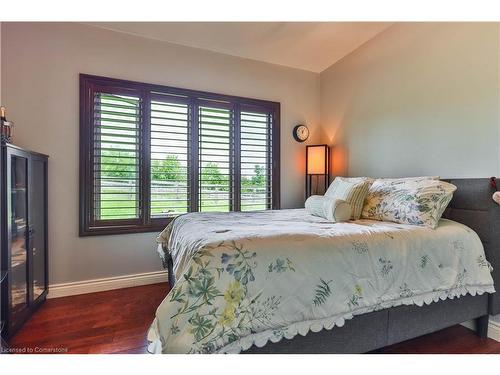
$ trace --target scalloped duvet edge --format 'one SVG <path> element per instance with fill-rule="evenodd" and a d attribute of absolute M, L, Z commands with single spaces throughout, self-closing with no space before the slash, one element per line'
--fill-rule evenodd
<path fill-rule="evenodd" d="M 270 342 L 276 343 L 280 341 L 284 338 L 291 339 L 298 335 L 304 336 L 311 332 L 318 332 L 325 329 L 330 330 L 336 327 L 342 327 L 346 320 L 352 319 L 356 316 L 393 307 L 404 305 L 415 305 L 421 307 L 442 300 L 459 298 L 468 294 L 472 296 L 479 295 L 486 293 L 494 293 L 495 289 L 493 285 L 483 285 L 479 286 L 467 286 L 448 290 L 432 292 L 416 295 L 395 300 L 385 301 L 379 304 L 360 308 L 350 312 L 315 320 L 309 320 L 293 323 L 285 327 L 270 329 L 242 337 L 238 340 L 222 347 L 213 353 L 218 354 L 237 354 L 250 348 L 254 345 L 261 348 Z M 147 338 L 150 343 L 148 346 L 148 352 L 152 354 L 161 354 L 163 345 L 158 330 L 157 320 L 155 319 L 148 332 Z M 286 332 L 282 335 L 276 336 L 275 331 L 279 329 Z"/>

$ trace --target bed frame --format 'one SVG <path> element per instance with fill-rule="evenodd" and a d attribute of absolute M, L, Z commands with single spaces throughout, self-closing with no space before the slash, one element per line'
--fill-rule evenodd
<path fill-rule="evenodd" d="M 489 315 L 500 314 L 500 295 L 495 294 L 469 295 L 459 298 L 441 301 L 420 307 L 416 306 L 399 306 L 357 316 L 345 322 L 344 327 L 335 327 L 331 330 L 323 330 L 317 333 L 311 332 L 304 336 L 298 335 L 292 339 L 284 339 L 277 343 L 269 343 L 261 348 L 253 346 L 242 353 L 363 353 L 371 351 L 471 320 L 475 320 L 477 336 L 487 338 Z M 490 179 L 452 179 L 447 181 L 458 187 L 443 217 L 465 224 L 478 234 L 484 246 L 487 259 L 494 268 L 493 275 L 495 287 L 500 287 L 500 206 L 491 199 L 495 189 Z M 168 270 L 170 286 L 174 284 L 171 258 L 165 261 Z M 500 189 L 500 179 L 492 179 L 497 182 Z"/>

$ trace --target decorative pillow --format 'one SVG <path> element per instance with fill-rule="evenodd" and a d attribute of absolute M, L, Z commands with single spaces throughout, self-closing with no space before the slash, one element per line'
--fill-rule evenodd
<path fill-rule="evenodd" d="M 370 177 L 339 177 L 341 176 L 335 178 L 345 182 L 355 183 L 364 182 L 369 182 L 370 184 L 374 182 L 376 180 Z"/>
<path fill-rule="evenodd" d="M 356 220 L 360 218 L 365 198 L 368 194 L 368 190 L 371 184 L 367 181 L 350 182 L 342 178 L 335 178 L 333 182 L 330 185 L 325 195 L 332 198 L 344 200 L 351 205 L 352 212 L 351 219 Z"/>
<path fill-rule="evenodd" d="M 305 203 L 305 207 L 307 212 L 315 216 L 322 217 L 330 221 L 335 222 L 341 222 L 349 220 L 351 216 L 351 205 L 343 200 L 333 198 L 325 196 L 313 195 L 308 198 Z"/>
<path fill-rule="evenodd" d="M 438 180 L 441 178 L 438 176 L 420 176 L 418 177 L 414 177 L 392 178 L 379 178 L 379 180 L 389 181 L 404 180 L 427 180 L 429 179 L 434 180 Z M 358 183 L 359 182 L 366 181 L 370 183 L 371 184 L 376 181 L 376 179 L 369 177 L 335 177 L 343 181 L 350 182 Z"/>
<path fill-rule="evenodd" d="M 444 211 L 451 200 L 456 186 L 442 181 L 429 179 L 400 179 L 396 180 L 376 180 L 371 186 L 362 211 L 362 218 L 385 221 L 389 221 L 406 224 L 420 225 L 432 228 L 436 227 Z"/>

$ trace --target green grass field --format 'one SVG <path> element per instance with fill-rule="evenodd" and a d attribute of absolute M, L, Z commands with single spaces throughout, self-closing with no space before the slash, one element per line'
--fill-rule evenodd
<path fill-rule="evenodd" d="M 100 202 L 100 216 L 101 220 L 112 219 L 125 219 L 137 217 L 136 201 L 135 203 L 136 196 L 133 194 L 119 194 L 124 192 L 110 188 L 102 188 L 103 198 Z M 187 212 L 188 207 L 186 194 L 165 193 L 163 194 L 154 194 L 151 206 L 152 216 L 175 216 L 179 214 Z M 200 211 L 205 212 L 225 212 L 229 211 L 229 204 L 227 199 L 221 199 L 217 200 L 211 199 L 206 199 L 203 192 L 201 203 L 202 202 Z M 244 208 L 243 206 L 241 211 L 266 210 L 266 205 L 264 199 L 246 199 Z"/>

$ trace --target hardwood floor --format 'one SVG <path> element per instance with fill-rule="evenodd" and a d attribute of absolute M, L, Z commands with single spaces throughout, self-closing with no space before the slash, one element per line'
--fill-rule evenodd
<path fill-rule="evenodd" d="M 146 353 L 147 343 L 146 334 L 156 309 L 168 292 L 168 284 L 164 283 L 110 291 L 47 300 L 42 306 L 10 342 L 12 348 L 31 348 L 35 353 L 41 349 L 65 353 Z M 471 331 L 461 326 L 456 326 L 382 349 L 379 353 L 437 353 L 450 354 L 473 353 L 500 353 L 500 343 L 490 339 L 480 339 Z"/>
<path fill-rule="evenodd" d="M 9 346 L 13 348 L 64 348 L 69 353 L 145 353 L 147 346 L 146 333 L 154 317 L 156 309 L 167 293 L 169 288 L 167 283 L 157 284 L 116 290 L 47 300 L 34 315 L 12 339 Z"/>
<path fill-rule="evenodd" d="M 388 354 L 500 354 L 500 343 L 492 339 L 482 339 L 476 336 L 474 332 L 460 325 L 458 325 L 427 335 L 400 343 L 381 349 L 379 353 Z"/>

